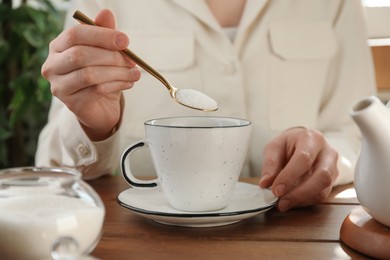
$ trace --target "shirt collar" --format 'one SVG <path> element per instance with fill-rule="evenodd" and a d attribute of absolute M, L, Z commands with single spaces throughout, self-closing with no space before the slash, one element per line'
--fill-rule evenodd
<path fill-rule="evenodd" d="M 183 8 L 203 22 L 212 28 L 216 30 L 221 30 L 221 28 L 205 2 L 201 0 L 170 0 Z M 265 7 L 269 0 L 247 0 L 246 7 L 245 5 L 243 16 L 239 26 L 239 30 L 244 30 L 251 25 L 251 24 L 261 12 Z"/>

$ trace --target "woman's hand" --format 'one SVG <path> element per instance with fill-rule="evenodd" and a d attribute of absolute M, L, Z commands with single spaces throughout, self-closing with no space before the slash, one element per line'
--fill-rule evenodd
<path fill-rule="evenodd" d="M 306 206 L 323 202 L 327 197 L 331 191 L 332 185 L 338 174 L 337 164 L 338 154 L 327 142 L 322 134 L 317 131 L 298 127 L 286 130 L 267 145 L 264 151 L 264 157 L 262 171 L 262 177 L 259 184 L 262 188 L 271 187 L 274 194 L 280 198 L 278 205 L 279 210 L 283 212 L 293 207 Z"/>
<path fill-rule="evenodd" d="M 52 94 L 60 99 L 76 116 L 87 134 L 93 141 L 102 140 L 110 136 L 113 129 L 120 121 L 121 113 L 121 91 L 131 88 L 134 82 L 140 78 L 140 73 L 133 62 L 118 52 L 128 47 L 129 39 L 125 34 L 115 30 L 115 20 L 112 13 L 107 10 L 102 10 L 97 16 L 95 22 L 101 26 L 79 25 L 66 30 L 50 43 L 48 57 L 42 68 L 42 75 L 50 81 Z"/>

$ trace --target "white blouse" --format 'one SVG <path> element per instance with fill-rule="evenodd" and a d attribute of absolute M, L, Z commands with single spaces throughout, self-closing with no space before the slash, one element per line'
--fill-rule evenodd
<path fill-rule="evenodd" d="M 77 8 L 93 18 L 101 8 L 110 8 L 116 17 L 118 29 L 130 36 L 130 48 L 157 69 L 177 88 L 190 88 L 203 92 L 218 101 L 220 109 L 211 115 L 239 117 L 251 120 L 253 125 L 251 143 L 243 176 L 257 176 L 261 175 L 262 153 L 265 145 L 283 130 L 297 125 L 320 130 L 329 142 L 339 153 L 339 177 L 336 183 L 352 182 L 354 166 L 360 146 L 359 132 L 349 115 L 349 109 L 353 103 L 364 97 L 375 94 L 375 84 L 371 54 L 367 42 L 364 20 L 360 0 L 340 1 L 318 0 L 314 1 L 300 0 L 248 0 L 239 27 L 235 30 L 223 30 L 213 16 L 204 1 L 194 0 L 72 0 L 66 27 L 77 23 L 70 17 Z M 118 167 L 120 155 L 127 145 L 145 136 L 143 122 L 153 118 L 183 115 L 209 115 L 180 106 L 172 101 L 164 86 L 147 73 L 142 71 L 142 77 L 131 90 L 124 91 L 125 103 L 121 126 L 115 135 L 102 142 L 91 142 L 83 131 L 74 115 L 58 100 L 54 97 L 47 125 L 40 136 L 36 160 L 37 165 L 58 165 L 79 168 L 86 178 L 93 178 L 105 174 L 113 173 Z M 141 161 L 138 173 L 148 175 L 153 173 L 147 153 L 139 155 Z"/>

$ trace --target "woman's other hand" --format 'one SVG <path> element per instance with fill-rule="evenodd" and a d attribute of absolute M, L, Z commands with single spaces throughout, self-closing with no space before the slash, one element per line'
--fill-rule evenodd
<path fill-rule="evenodd" d="M 264 157 L 262 169 L 262 176 L 259 183 L 261 188 L 271 187 L 274 194 L 280 198 L 278 205 L 278 209 L 283 212 L 291 208 L 311 205 L 323 202 L 327 197 L 331 191 L 333 183 L 338 175 L 337 162 L 338 158 L 338 154 L 327 142 L 324 137 L 319 131 L 306 129 L 301 127 L 286 130 L 268 144 L 264 151 Z"/>

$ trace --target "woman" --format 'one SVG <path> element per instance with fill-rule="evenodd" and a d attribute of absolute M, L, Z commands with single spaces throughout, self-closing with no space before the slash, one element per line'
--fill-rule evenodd
<path fill-rule="evenodd" d="M 78 168 L 86 179 L 114 172 L 117 167 L 121 151 L 132 142 L 144 136 L 143 122 L 152 118 L 182 115 L 204 115 L 172 102 L 165 88 L 151 76 L 137 68 L 133 62 L 117 52 L 128 47 L 162 73 L 175 87 L 199 90 L 218 101 L 220 109 L 211 115 L 241 117 L 251 120 L 253 124 L 252 142 L 243 175 L 261 176 L 259 186 L 270 187 L 280 199 L 278 207 L 282 212 L 294 207 L 319 203 L 327 197 L 334 185 L 352 181 L 354 165 L 359 147 L 359 134 L 348 114 L 349 107 L 356 101 L 376 92 L 370 52 L 366 42 L 365 25 L 360 1 L 296 0 L 204 0 L 181 1 L 177 0 L 132 0 L 90 1 L 74 0 L 71 4 L 65 30 L 51 43 L 49 55 L 41 73 L 51 82 L 54 97 L 48 123 L 41 133 L 36 159 L 37 165 L 58 165 Z M 79 25 L 70 17 L 77 8 L 94 19 L 101 27 Z"/>

